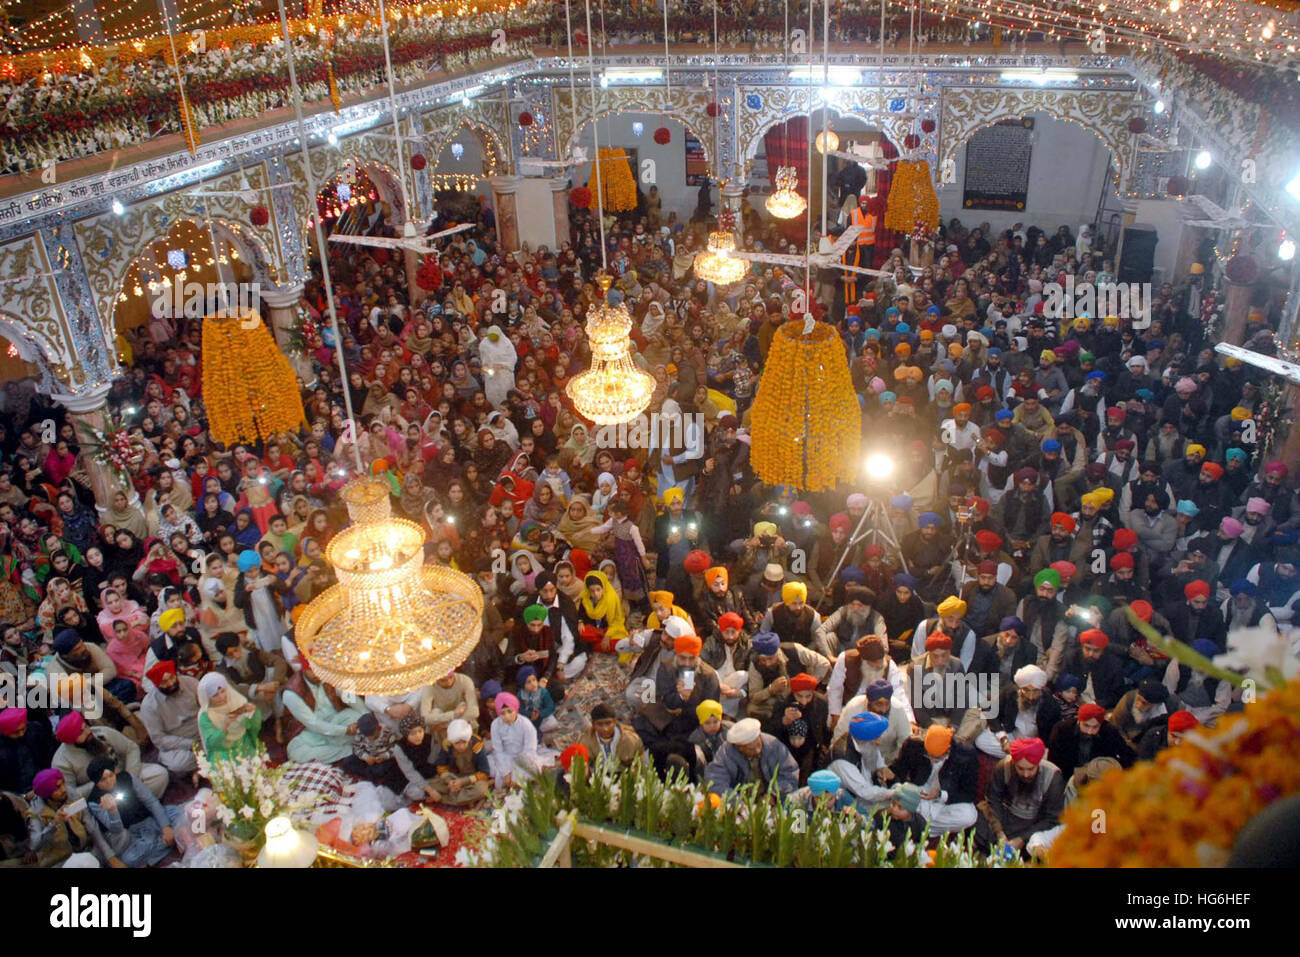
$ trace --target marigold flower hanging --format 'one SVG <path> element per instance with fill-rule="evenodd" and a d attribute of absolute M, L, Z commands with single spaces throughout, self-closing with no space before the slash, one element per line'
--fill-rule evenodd
<path fill-rule="evenodd" d="M 937 229 L 940 223 L 938 199 L 934 189 L 928 160 L 899 160 L 896 165 L 892 183 L 889 190 L 884 222 L 884 228 L 899 232 L 910 232 L 917 222 L 922 222 L 931 230 Z"/>
<path fill-rule="evenodd" d="M 207 408 L 212 438 L 228 446 L 267 437 L 275 433 L 295 430 L 304 423 L 305 416 L 294 373 L 260 316 L 252 312 L 242 317 L 206 318 L 203 324 L 203 393 Z"/>
<path fill-rule="evenodd" d="M 831 488 L 839 481 L 851 481 L 858 471 L 861 411 L 852 383 L 842 342 L 829 325 L 815 322 L 811 333 L 805 336 L 803 321 L 783 323 L 774 336 L 752 411 L 751 462 L 762 481 L 773 486 L 787 484 L 806 492 Z"/>
<path fill-rule="evenodd" d="M 590 190 L 602 189 L 603 210 L 613 212 L 629 211 L 636 208 L 636 186 L 625 151 L 620 148 L 600 148 L 598 162 L 593 165 L 592 176 L 587 185 Z"/>

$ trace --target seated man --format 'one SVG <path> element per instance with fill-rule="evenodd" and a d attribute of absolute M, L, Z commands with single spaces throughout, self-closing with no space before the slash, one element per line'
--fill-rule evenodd
<path fill-rule="evenodd" d="M 632 726 L 619 722 L 610 706 L 602 702 L 595 705 L 590 712 L 591 725 L 578 740 L 587 750 L 592 764 L 602 758 L 607 766 L 625 767 L 634 763 L 644 750 L 641 740 Z"/>
<path fill-rule="evenodd" d="M 114 759 L 103 757 L 92 760 L 86 772 L 94 785 L 87 797 L 91 813 L 116 857 L 128 867 L 156 865 L 170 853 L 176 842 L 174 829 L 180 820 L 181 808 L 177 806 L 164 807 L 148 787 L 127 772 L 114 772 Z M 171 683 L 176 681 L 175 673 L 166 674 L 166 680 Z"/>
<path fill-rule="evenodd" d="M 978 806 L 981 815 L 976 825 L 976 842 L 981 851 L 987 853 L 1002 840 L 1024 855 L 1028 841 L 1036 834 L 1057 827 L 1064 804 L 1064 794 L 1067 776 L 1052 762 L 1045 760 L 1046 746 L 1039 738 L 1019 738 L 1010 743 L 1010 753 L 994 768 L 987 785 L 985 799 Z"/>
<path fill-rule="evenodd" d="M 421 718 L 429 732 L 439 741 L 443 739 L 452 721 L 463 718 L 476 733 L 479 725 L 478 695 L 472 679 L 467 675 L 453 670 L 434 681 L 432 685 L 422 690 L 420 701 Z M 543 668 L 534 666 L 538 674 L 543 674 Z"/>
<path fill-rule="evenodd" d="M 897 690 L 891 682 L 882 678 L 869 684 L 864 693 L 853 698 L 846 704 L 839 720 L 835 725 L 831 741 L 831 752 L 834 757 L 842 757 L 849 746 L 849 723 L 856 715 L 869 711 L 887 719 L 890 724 L 876 743 L 884 762 L 888 765 L 894 761 L 903 743 L 911 737 L 912 725 L 906 706 L 900 702 Z"/>
<path fill-rule="evenodd" d="M 382 725 L 373 713 L 365 713 L 357 720 L 351 755 L 344 758 L 340 766 L 346 771 L 360 779 L 370 781 L 400 794 L 404 791 L 407 780 L 395 757 L 395 750 L 399 740 L 399 736 Z"/>
<path fill-rule="evenodd" d="M 121 701 L 128 704 L 135 702 L 138 696 L 135 684 L 127 678 L 119 677 L 116 664 L 103 648 L 96 644 L 86 644 L 79 632 L 72 629 L 64 629 L 55 636 L 53 644 L 53 657 L 48 660 L 47 670 L 50 675 L 67 674 L 83 674 L 89 685 L 95 675 L 102 675 L 105 689 Z"/>
<path fill-rule="evenodd" d="M 448 726 L 445 742 L 434 761 L 436 776 L 427 784 L 436 800 L 450 805 L 461 806 L 472 804 L 486 797 L 491 789 L 492 776 L 484 741 L 474 733 L 468 721 L 457 717 Z"/>
<path fill-rule="evenodd" d="M 726 732 L 734 723 L 724 718 L 723 707 L 720 702 L 707 700 L 695 708 L 699 725 L 687 740 L 695 747 L 696 761 L 696 770 L 702 774 L 726 740 Z"/>
<path fill-rule="evenodd" d="M 1173 711 L 1179 710 L 1181 705 L 1177 696 L 1172 694 L 1166 685 L 1156 679 L 1146 679 L 1136 688 L 1128 691 L 1121 697 L 1110 716 L 1109 722 L 1133 748 L 1156 720 L 1165 719 Z"/>
<path fill-rule="evenodd" d="M 1081 769 L 1095 757 L 1113 757 L 1124 767 L 1131 767 L 1136 757 L 1131 747 L 1114 725 L 1105 720 L 1105 711 L 1099 704 L 1082 704 L 1074 718 L 1067 718 L 1057 724 L 1049 739 L 1049 755 L 1052 762 L 1065 774 L 1069 775 Z"/>
<path fill-rule="evenodd" d="M 774 784 L 780 796 L 790 795 L 798 786 L 798 767 L 785 746 L 775 738 L 762 732 L 760 722 L 753 718 L 746 718 L 736 723 L 727 733 L 727 741 L 717 752 L 705 772 L 708 790 L 712 793 L 722 795 L 743 784 L 756 782 L 760 794 L 766 794 Z"/>
<path fill-rule="evenodd" d="M 753 655 L 751 639 L 744 633 L 745 621 L 741 614 L 734 612 L 727 612 L 718 617 L 713 633 L 705 641 L 700 657 L 716 670 L 720 684 L 721 702 L 725 713 L 732 718 L 740 714 L 744 707 L 748 686 L 748 668 Z"/>
<path fill-rule="evenodd" d="M 215 646 L 219 659 L 214 670 L 225 677 L 232 687 L 257 707 L 263 718 L 274 716 L 278 740 L 283 740 L 282 725 L 283 701 L 279 692 L 289 672 L 286 662 L 278 655 L 273 655 L 258 647 L 254 638 L 246 633 L 242 636 L 231 632 L 224 632 L 215 636 Z"/>
<path fill-rule="evenodd" d="M 979 762 L 975 750 L 968 745 L 954 742 L 954 729 L 935 722 L 927 730 L 923 739 L 911 738 L 903 744 L 898 757 L 891 767 L 896 780 L 917 785 L 921 789 L 922 803 L 920 813 L 929 822 L 931 835 L 965 830 L 975 825 L 978 817 L 975 805 L 975 798 L 979 772 Z"/>
<path fill-rule="evenodd" d="M 893 780 L 894 775 L 883 759 L 878 743 L 890 726 L 888 719 L 872 711 L 865 711 L 854 716 L 847 722 L 849 747 L 846 757 L 832 761 L 829 768 L 838 778 L 845 788 L 855 796 L 860 813 L 867 815 L 886 807 L 891 798 L 891 789 L 884 785 Z"/>
<path fill-rule="evenodd" d="M 111 757 L 117 760 L 115 771 L 126 771 L 141 781 L 161 800 L 170 779 L 167 769 L 159 764 L 142 764 L 139 745 L 108 726 L 91 727 L 81 713 L 72 711 L 60 720 L 55 733 L 60 745 L 53 757 L 51 766 L 61 771 L 68 787 L 76 796 L 85 796 L 94 787 L 87 774 L 91 761 L 98 757 Z"/>
<path fill-rule="evenodd" d="M 806 673 L 821 681 L 830 676 L 832 663 L 817 652 L 798 644 L 782 643 L 778 635 L 769 631 L 761 631 L 751 640 L 755 655 L 750 664 L 747 714 L 762 721 L 771 719 L 778 704 L 789 692 L 789 682 L 796 674 Z"/>
<path fill-rule="evenodd" d="M 0 711 L 0 790 L 22 795 L 30 791 L 36 774 L 49 766 L 57 745 L 48 723 L 39 713 L 34 720 L 29 720 L 28 709 L 12 707 Z"/>
<path fill-rule="evenodd" d="M 197 779 L 197 763 L 193 749 L 200 739 L 198 720 L 200 705 L 198 694 L 198 683 L 194 678 L 177 674 L 177 667 L 174 661 L 163 661 L 154 665 L 146 674 L 154 686 L 146 695 L 140 709 L 140 718 L 159 753 L 159 760 L 172 775 L 190 775 Z"/>

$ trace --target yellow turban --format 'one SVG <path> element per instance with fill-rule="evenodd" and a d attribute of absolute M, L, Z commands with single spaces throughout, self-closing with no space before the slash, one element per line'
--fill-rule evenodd
<path fill-rule="evenodd" d="M 164 632 L 168 632 L 174 625 L 185 622 L 185 614 L 183 610 L 179 609 L 169 609 L 161 614 L 159 618 L 159 628 Z"/>
<path fill-rule="evenodd" d="M 1101 509 L 1105 504 L 1105 499 L 1099 492 L 1095 491 L 1081 495 L 1081 500 L 1082 504 L 1089 505 Z"/>
<path fill-rule="evenodd" d="M 1226 357 L 1224 363 L 1226 369 L 1235 369 L 1241 366 L 1242 364 L 1241 360 L 1231 357 Z"/>
<path fill-rule="evenodd" d="M 954 359 L 960 358 L 963 353 L 963 347 L 959 344 L 954 342 L 949 345 L 948 350 L 949 356 Z"/>
<path fill-rule="evenodd" d="M 942 617 L 954 616 L 957 617 L 963 617 L 967 611 L 967 603 L 956 596 L 950 596 L 938 605 L 937 610 L 938 615 Z"/>
<path fill-rule="evenodd" d="M 778 533 L 778 528 L 775 523 L 767 521 L 763 521 L 755 524 L 753 529 L 754 535 L 758 537 L 767 536 L 776 536 Z"/>
<path fill-rule="evenodd" d="M 717 701 L 710 699 L 701 702 L 696 708 L 696 712 L 698 720 L 702 724 L 712 717 L 722 718 L 723 712 L 722 705 Z"/>
<path fill-rule="evenodd" d="M 1192 444 L 1188 444 L 1185 448 L 1185 455 L 1200 454 L 1203 458 L 1206 454 L 1206 450 L 1204 446 L 1199 444 L 1194 443 Z"/>
<path fill-rule="evenodd" d="M 1040 354 L 1040 359 L 1047 359 L 1048 361 L 1055 362 L 1055 354 L 1053 350 L 1044 349 Z"/>
<path fill-rule="evenodd" d="M 659 603 L 665 605 L 671 609 L 674 602 L 674 594 L 670 591 L 650 591 L 649 598 L 652 603 Z"/>
<path fill-rule="evenodd" d="M 1103 506 L 1108 505 L 1114 498 L 1114 490 L 1106 486 L 1097 489 L 1091 494 L 1100 497 Z"/>
<path fill-rule="evenodd" d="M 1251 418 L 1251 410 L 1247 408 L 1238 406 L 1240 407 L 1234 407 L 1231 411 L 1231 419 L 1234 421 L 1243 421 Z"/>
<path fill-rule="evenodd" d="M 1073 326 L 1076 330 L 1083 331 L 1087 331 L 1091 325 L 1090 320 L 1086 317 L 1078 317 L 1073 321 Z"/>
<path fill-rule="evenodd" d="M 1107 316 L 1103 321 L 1104 325 L 1108 327 L 1118 327 L 1120 324 L 1120 319 L 1115 316 Z"/>
<path fill-rule="evenodd" d="M 704 572 L 704 577 L 707 585 L 711 588 L 717 579 L 721 579 L 725 585 L 729 584 L 729 578 L 727 569 L 723 566 L 715 566 L 708 569 Z"/>
<path fill-rule="evenodd" d="M 796 600 L 801 601 L 806 601 L 807 597 L 807 586 L 799 582 L 786 582 L 782 587 L 782 602 L 788 604 Z"/>
<path fill-rule="evenodd" d="M 681 503 L 684 502 L 684 489 L 675 486 L 667 489 L 663 494 L 663 500 L 666 506 L 670 506 L 675 502 Z"/>

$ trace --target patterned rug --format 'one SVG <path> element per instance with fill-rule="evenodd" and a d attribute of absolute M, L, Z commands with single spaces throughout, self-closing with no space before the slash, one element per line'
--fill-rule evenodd
<path fill-rule="evenodd" d="M 632 664 L 620 665 L 617 654 L 592 654 L 584 672 L 566 688 L 565 697 L 553 715 L 560 726 L 550 736 L 554 747 L 561 751 L 577 741 L 590 724 L 589 713 L 594 706 L 602 702 L 612 707 L 620 721 L 629 721 L 631 710 L 624 693 L 628 683 Z"/>

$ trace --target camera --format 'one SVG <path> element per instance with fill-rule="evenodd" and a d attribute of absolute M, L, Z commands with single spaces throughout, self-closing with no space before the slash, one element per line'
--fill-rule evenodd
<path fill-rule="evenodd" d="M 680 534 L 682 531 L 681 527 L 675 525 L 670 527 L 670 534 Z"/>
<path fill-rule="evenodd" d="M 695 669 L 682 669 L 680 673 L 682 682 L 684 686 L 687 690 L 693 690 L 695 681 Z"/>
<path fill-rule="evenodd" d="M 778 515 L 784 516 L 788 514 L 788 508 L 784 506 L 780 506 L 778 509 Z"/>

